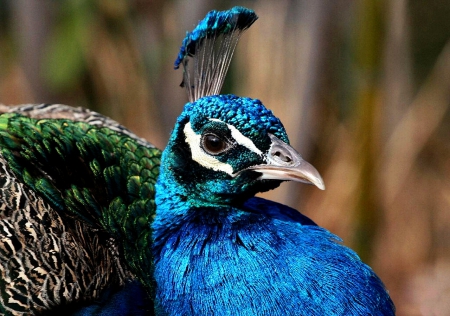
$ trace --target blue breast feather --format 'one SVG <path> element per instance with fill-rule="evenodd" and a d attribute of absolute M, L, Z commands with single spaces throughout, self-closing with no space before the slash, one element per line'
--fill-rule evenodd
<path fill-rule="evenodd" d="M 138 316 L 153 315 L 153 307 L 145 290 L 141 284 L 137 281 L 133 281 L 125 284 L 123 287 L 115 289 L 111 288 L 103 292 L 101 296 L 95 301 L 89 301 L 83 307 L 82 303 L 77 303 L 70 305 L 62 306 L 51 311 L 49 315 L 95 316 Z"/>
<path fill-rule="evenodd" d="M 192 314 L 215 315 L 392 315 L 394 310 L 382 283 L 370 268 L 362 262 L 354 252 L 339 243 L 340 239 L 324 229 L 317 226 L 309 219 L 289 207 L 259 198 L 251 198 L 241 208 L 205 209 L 188 210 L 185 219 L 178 228 L 167 233 L 155 249 L 156 270 L 155 277 L 158 284 L 157 303 L 162 310 L 169 311 L 173 315 Z"/>

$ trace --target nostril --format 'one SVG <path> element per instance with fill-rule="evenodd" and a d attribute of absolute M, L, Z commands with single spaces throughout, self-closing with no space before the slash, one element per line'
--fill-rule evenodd
<path fill-rule="evenodd" d="M 277 151 L 273 153 L 273 157 L 274 156 L 278 157 L 281 161 L 288 163 L 292 161 L 292 159 L 288 156 L 279 151 Z"/>

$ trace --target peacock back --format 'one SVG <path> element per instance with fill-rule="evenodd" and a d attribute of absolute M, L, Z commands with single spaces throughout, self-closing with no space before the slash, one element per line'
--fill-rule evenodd
<path fill-rule="evenodd" d="M 99 114 L 88 110 L 59 105 L 29 105 L 10 109 L 0 116 L 0 309 L 4 314 L 41 313 L 51 309 L 55 306 L 71 306 L 99 299 L 104 289 L 118 289 L 136 279 L 147 285 L 146 292 L 152 293 L 152 282 L 153 258 L 145 258 L 137 265 L 138 259 L 150 255 L 143 250 L 151 243 L 151 231 L 148 224 L 153 218 L 155 210 L 154 197 L 156 179 L 158 175 L 161 152 L 117 123 Z"/>

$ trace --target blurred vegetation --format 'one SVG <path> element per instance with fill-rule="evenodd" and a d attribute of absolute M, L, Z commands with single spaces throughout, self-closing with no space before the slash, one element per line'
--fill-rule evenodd
<path fill-rule="evenodd" d="M 450 315 L 450 113 L 450 2 L 443 0 L 332 0 L 178 1 L 144 0 L 122 1 L 94 0 L 0 0 L 0 103 L 9 104 L 33 103 L 59 103 L 88 107 L 114 118 L 163 149 L 175 120 L 187 98 L 179 86 L 182 74 L 173 70 L 173 64 L 183 37 L 207 11 L 241 5 L 254 9 L 261 18 L 241 39 L 224 91 L 261 99 L 285 124 L 294 146 L 321 171 L 328 189 L 324 192 L 304 185 L 288 183 L 264 196 L 293 206 L 338 235 L 376 270 L 389 289 L 401 315 Z"/>

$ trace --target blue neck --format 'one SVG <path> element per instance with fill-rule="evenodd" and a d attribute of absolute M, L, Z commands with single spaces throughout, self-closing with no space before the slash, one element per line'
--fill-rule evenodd
<path fill-rule="evenodd" d="M 162 163 L 161 165 L 160 174 L 156 186 L 156 196 L 155 194 L 156 212 L 155 219 L 152 224 L 153 232 L 153 237 L 156 247 L 163 242 L 162 236 L 168 235 L 172 230 L 176 230 L 178 226 L 177 223 L 182 223 L 189 212 L 190 207 L 186 198 L 187 193 L 182 186 L 177 185 L 172 175 Z"/>

